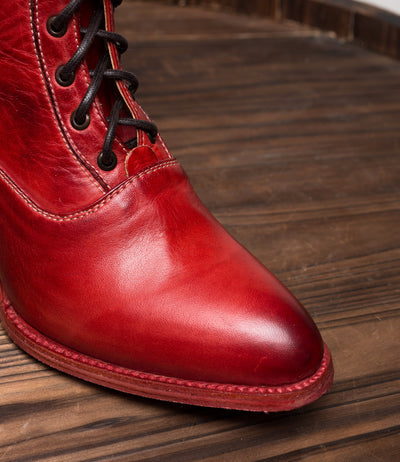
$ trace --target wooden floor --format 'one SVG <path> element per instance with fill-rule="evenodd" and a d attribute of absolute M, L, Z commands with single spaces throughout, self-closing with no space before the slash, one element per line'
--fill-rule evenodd
<path fill-rule="evenodd" d="M 141 83 L 138 98 L 156 122 L 174 154 L 185 167 L 199 195 L 228 230 L 284 281 L 311 312 L 332 352 L 336 370 L 335 381 L 330 393 L 309 407 L 293 412 L 268 415 L 175 405 L 129 396 L 79 381 L 41 365 L 13 346 L 0 326 L 0 461 L 155 461 L 159 462 L 324 461 L 400 461 L 400 63 L 294 25 L 278 25 L 266 20 L 190 8 L 126 1 L 118 10 L 118 28 L 132 43 L 124 64 L 139 76 Z"/>

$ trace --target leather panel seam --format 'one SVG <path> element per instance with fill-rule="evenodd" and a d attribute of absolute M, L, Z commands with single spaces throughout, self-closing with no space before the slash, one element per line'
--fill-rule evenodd
<path fill-rule="evenodd" d="M 61 135 L 68 149 L 90 180 L 102 193 L 110 191 L 111 188 L 101 176 L 100 174 L 80 152 L 70 136 L 67 128 L 64 124 L 60 115 L 59 110 L 51 80 L 42 49 L 42 45 L 40 31 L 39 11 L 38 7 L 37 0 L 31 0 L 31 29 L 34 45 L 35 53 L 40 67 L 42 80 L 45 86 L 47 96 L 53 111 L 52 116 Z"/>
<path fill-rule="evenodd" d="M 44 216 L 52 221 L 63 222 L 73 221 L 94 213 L 103 207 L 115 197 L 125 190 L 131 183 L 150 174 L 163 169 L 179 165 L 178 160 L 172 159 L 174 160 L 168 160 L 146 169 L 130 178 L 123 183 L 112 192 L 95 205 L 83 211 L 64 215 L 60 215 L 49 212 L 40 207 L 22 191 L 4 171 L 0 168 L 0 176 L 27 205 L 37 213 Z"/>
<path fill-rule="evenodd" d="M 100 123 L 101 123 L 105 130 L 107 130 L 107 127 L 105 122 L 104 115 L 100 109 L 98 103 L 95 98 L 95 100 L 92 106 L 99 118 Z M 116 136 L 115 141 L 120 147 L 123 151 L 126 156 L 128 155 L 129 151 L 117 137 Z M 78 26 L 74 28 L 75 41 L 77 45 L 79 47 L 79 43 L 77 31 L 80 29 L 80 21 L 78 18 Z M 86 82 L 89 87 L 89 85 L 88 72 L 84 68 L 83 74 Z M 76 21 L 74 18 L 74 22 Z"/>

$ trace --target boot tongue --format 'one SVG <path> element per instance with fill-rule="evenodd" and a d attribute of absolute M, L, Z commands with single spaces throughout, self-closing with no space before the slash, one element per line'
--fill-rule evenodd
<path fill-rule="evenodd" d="M 121 117 L 132 117 L 132 112 L 129 107 L 134 103 L 125 83 L 112 81 L 104 78 L 102 84 L 96 96 L 95 102 L 103 113 L 105 117 L 109 117 L 113 106 L 115 102 L 117 92 L 123 95 L 122 88 L 129 94 L 130 99 L 124 97 L 127 107 L 121 111 Z M 96 38 L 94 42 L 85 57 L 89 69 L 94 70 L 99 60 L 103 54 L 105 45 L 103 40 Z M 85 28 L 88 26 L 94 10 L 99 5 L 99 0 L 89 0 L 82 3 L 79 12 L 79 17 L 80 25 Z M 105 23 L 103 28 L 114 33 L 114 8 L 111 0 L 102 0 L 105 14 Z M 125 142 L 136 137 L 137 135 L 135 127 L 124 126 L 118 125 L 116 135 L 121 141 Z M 119 58 L 117 48 L 112 44 L 108 43 L 107 47 L 109 52 L 112 64 L 112 68 L 116 69 L 120 68 Z"/>
<path fill-rule="evenodd" d="M 141 130 L 136 130 L 135 127 L 118 125 L 116 132 L 116 137 L 124 143 L 137 137 L 137 148 L 131 150 L 127 156 L 125 163 L 125 169 L 128 176 L 132 175 L 139 170 L 160 160 L 172 158 L 160 137 L 157 137 L 156 143 L 151 144 L 146 133 Z M 96 96 L 96 103 L 107 118 L 109 116 L 116 99 L 119 95 L 123 98 L 125 105 L 120 114 L 120 118 L 131 118 L 145 120 L 150 120 L 148 116 L 134 99 L 129 91 L 126 83 L 122 81 L 109 80 L 105 78 Z M 82 3 L 80 10 L 80 21 L 82 27 L 87 27 L 90 21 L 94 9 L 102 2 L 104 11 L 104 29 L 110 32 L 115 32 L 114 17 L 114 7 L 121 3 L 122 0 L 89 0 Z M 94 70 L 100 58 L 104 52 L 105 41 L 97 38 L 86 55 L 86 60 L 90 70 Z M 106 46 L 110 57 L 111 67 L 114 69 L 121 69 L 119 54 L 116 46 L 112 42 L 107 42 Z"/>
<path fill-rule="evenodd" d="M 138 119 L 151 121 L 140 105 L 134 100 L 125 83 L 117 80 L 116 85 L 120 94 L 123 98 L 125 102 L 127 111 L 129 111 L 129 116 Z M 103 0 L 105 16 L 105 29 L 111 32 L 115 32 L 114 13 L 114 8 L 113 1 L 109 0 Z M 113 69 L 120 69 L 121 67 L 119 55 L 117 48 L 112 42 L 108 42 L 108 47 L 111 63 Z M 137 135 L 138 137 L 138 145 L 141 146 L 147 144 L 147 136 L 142 131 L 138 131 Z M 122 3 L 122 0 L 113 0 L 116 6 Z"/>

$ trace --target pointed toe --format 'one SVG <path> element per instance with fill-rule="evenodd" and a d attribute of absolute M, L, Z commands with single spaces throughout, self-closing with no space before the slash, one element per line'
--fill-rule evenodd
<path fill-rule="evenodd" d="M 317 328 L 304 310 L 297 304 L 296 309 L 290 308 L 281 308 L 279 319 L 266 321 L 264 329 L 265 333 L 263 340 L 265 354 L 259 358 L 253 372 L 253 381 L 258 384 L 279 386 L 298 382 L 312 376 L 320 367 L 324 351 L 323 341 Z"/>

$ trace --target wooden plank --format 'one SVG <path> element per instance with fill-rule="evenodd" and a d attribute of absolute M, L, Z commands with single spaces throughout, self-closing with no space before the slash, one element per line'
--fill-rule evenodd
<path fill-rule="evenodd" d="M 280 21 L 293 21 L 327 32 L 350 42 L 354 42 L 377 52 L 389 55 L 395 58 L 400 59 L 400 16 L 393 13 L 356 0 L 254 0 L 158 0 L 162 3 L 178 5 L 199 5 L 213 9 L 231 10 L 250 15 L 265 16 Z"/>

